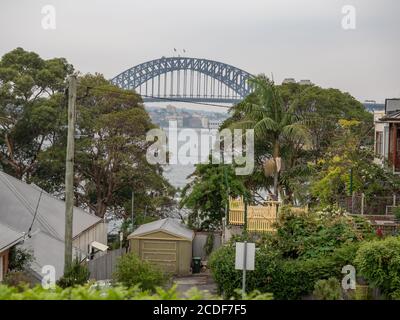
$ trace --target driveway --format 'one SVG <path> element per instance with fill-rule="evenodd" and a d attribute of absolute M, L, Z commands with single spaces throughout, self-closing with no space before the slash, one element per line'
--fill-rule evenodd
<path fill-rule="evenodd" d="M 203 272 L 203 273 L 188 275 L 190 276 L 175 277 L 173 280 L 176 285 L 177 283 L 177 289 L 180 294 L 183 294 L 192 288 L 195 287 L 200 290 L 213 295 L 217 295 L 217 287 L 215 283 L 212 278 L 211 274 L 208 272 Z"/>

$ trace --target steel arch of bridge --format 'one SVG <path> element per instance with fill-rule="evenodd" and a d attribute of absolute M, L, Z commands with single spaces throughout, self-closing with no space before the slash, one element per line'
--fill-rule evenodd
<path fill-rule="evenodd" d="M 150 80 L 152 81 L 152 86 L 149 96 L 147 93 L 143 98 L 144 101 L 156 101 L 164 98 L 171 99 L 175 99 L 180 101 L 234 103 L 241 100 L 251 92 L 251 88 L 248 81 L 252 76 L 250 73 L 228 64 L 207 59 L 184 57 L 162 57 L 162 58 L 149 61 L 135 66 L 121 73 L 110 81 L 121 88 L 130 90 L 139 88 Z M 174 86 L 174 72 L 177 71 L 176 77 L 177 77 L 180 85 L 180 71 L 184 71 L 184 82 L 186 87 L 186 81 L 193 81 L 193 79 L 186 79 L 188 70 L 192 71 L 188 77 L 194 77 L 193 72 L 215 80 L 228 88 L 236 95 L 229 98 L 220 94 L 216 96 L 215 93 L 201 95 L 197 92 L 192 91 L 186 94 L 183 89 L 183 94 L 179 94 L 179 87 L 177 88 L 178 94 L 166 94 L 166 89 L 162 95 L 160 93 L 160 76 L 164 76 L 165 83 L 164 86 L 166 88 L 167 82 L 167 75 L 171 74 L 170 86 Z M 154 79 L 158 78 L 158 95 L 154 88 Z M 200 87 L 201 85 L 201 75 L 200 77 Z"/>

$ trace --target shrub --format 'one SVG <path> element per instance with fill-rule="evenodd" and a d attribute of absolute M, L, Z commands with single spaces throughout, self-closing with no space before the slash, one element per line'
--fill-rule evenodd
<path fill-rule="evenodd" d="M 208 235 L 207 236 L 206 242 L 204 246 L 204 249 L 207 256 L 210 255 L 213 250 L 214 246 L 214 242 L 215 236 L 213 231 L 210 231 Z"/>
<path fill-rule="evenodd" d="M 233 243 L 220 248 L 211 254 L 209 262 L 213 277 L 217 285 L 219 293 L 224 295 L 225 298 L 237 298 L 241 295 L 236 291 L 242 287 L 242 270 L 235 270 L 235 247 Z M 255 266 L 255 270 L 247 273 L 246 283 L 247 291 L 259 290 L 260 292 L 269 293 L 271 276 L 275 271 L 277 260 L 277 255 L 273 251 L 261 249 L 256 250 Z"/>
<path fill-rule="evenodd" d="M 72 286 L 82 285 L 88 282 L 90 276 L 90 272 L 86 265 L 81 265 L 78 260 L 73 261 L 73 262 L 71 266 L 57 282 L 57 283 L 61 288 L 74 287 Z"/>
<path fill-rule="evenodd" d="M 396 207 L 394 210 L 394 215 L 396 220 L 399 221 L 400 221 L 400 207 Z"/>
<path fill-rule="evenodd" d="M 331 253 L 337 248 L 343 245 L 357 241 L 368 239 L 373 235 L 373 228 L 362 218 L 354 218 L 349 216 L 342 210 L 334 206 L 330 206 L 315 212 L 300 215 L 294 213 L 288 208 L 282 211 L 279 221 L 277 225 L 278 229 L 276 235 L 272 237 L 271 245 L 282 253 L 282 257 L 290 259 L 303 258 L 314 258 Z"/>
<path fill-rule="evenodd" d="M 47 290 L 38 285 L 33 288 L 25 288 L 25 290 L 18 290 L 17 288 L 0 285 L 0 300 L 182 300 L 198 300 L 211 299 L 216 300 L 221 298 L 194 288 L 183 294 L 178 294 L 175 286 L 168 289 L 157 288 L 155 292 L 143 291 L 137 286 L 129 288 L 119 286 L 100 289 L 90 285 L 71 287 L 65 289 L 58 287 L 54 289 Z M 270 300 L 272 296 L 265 294 L 261 294 L 258 292 L 253 292 L 245 296 L 245 300 Z"/>
<path fill-rule="evenodd" d="M 32 286 L 34 282 L 33 281 L 31 277 L 26 273 L 22 271 L 9 271 L 5 276 L 3 280 L 4 284 L 9 286 L 16 287 L 20 288 L 28 286 Z"/>
<path fill-rule="evenodd" d="M 341 266 L 336 265 L 334 261 L 328 257 L 322 257 L 320 258 L 315 258 L 304 260 L 282 260 L 278 269 L 275 275 L 274 274 L 272 279 L 273 287 L 272 292 L 276 299 L 300 299 L 313 291 L 315 282 L 321 279 L 325 279 L 333 276 L 337 276 L 340 274 Z"/>
<path fill-rule="evenodd" d="M 366 243 L 360 246 L 356 256 L 355 263 L 358 273 L 364 277 L 370 284 L 381 289 L 384 294 L 391 298 L 396 298 L 400 292 L 400 238 L 396 237 L 389 237 L 383 240 L 377 240 Z"/>
<path fill-rule="evenodd" d="M 342 294 L 341 287 L 339 282 L 336 278 L 332 277 L 326 280 L 320 280 L 315 283 L 313 294 L 316 299 L 321 300 L 337 300 L 341 299 Z"/>
<path fill-rule="evenodd" d="M 261 292 L 268 292 L 272 293 L 275 299 L 300 299 L 304 296 L 312 293 L 315 284 L 318 280 L 333 277 L 338 278 L 342 276 L 341 272 L 343 265 L 352 264 L 359 244 L 357 243 L 343 245 L 343 246 L 324 256 L 307 259 L 285 259 L 275 250 L 267 246 L 260 246 L 256 251 L 255 270 L 247 272 L 247 287 L 249 291 L 257 289 Z M 219 292 L 226 297 L 237 297 L 237 289 L 241 288 L 242 272 L 234 269 L 235 251 L 234 245 L 230 244 L 219 249 L 212 254 L 210 260 L 210 266 L 213 277 L 217 285 Z"/>
<path fill-rule="evenodd" d="M 122 284 L 127 287 L 132 287 L 138 284 L 142 290 L 154 290 L 158 286 L 162 286 L 168 279 L 167 275 L 157 268 L 146 261 L 142 261 L 135 253 L 129 253 L 119 258 L 113 278 L 117 282 Z"/>
<path fill-rule="evenodd" d="M 9 266 L 8 266 L 11 271 L 22 272 L 29 268 L 31 264 L 34 260 L 34 257 L 32 251 L 30 250 L 15 246 L 10 249 L 9 258 Z"/>

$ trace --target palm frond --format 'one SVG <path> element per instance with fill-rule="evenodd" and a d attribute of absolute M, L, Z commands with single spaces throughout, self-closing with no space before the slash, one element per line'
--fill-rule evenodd
<path fill-rule="evenodd" d="M 308 143 L 311 138 L 308 130 L 307 127 L 302 124 L 298 123 L 294 123 L 294 124 L 287 125 L 282 128 L 282 136 L 290 140 L 297 139 L 301 139 L 305 142 Z"/>
<path fill-rule="evenodd" d="M 271 118 L 268 117 L 264 118 L 255 124 L 254 128 L 254 132 L 256 137 L 263 136 L 267 135 L 268 133 L 275 132 L 279 130 L 279 124 L 274 120 Z"/>

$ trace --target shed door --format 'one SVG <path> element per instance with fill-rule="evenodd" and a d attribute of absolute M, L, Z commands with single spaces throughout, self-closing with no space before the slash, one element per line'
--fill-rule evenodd
<path fill-rule="evenodd" d="M 177 264 L 177 241 L 155 240 L 141 240 L 141 258 L 159 266 L 161 270 L 175 273 L 178 271 Z"/>

